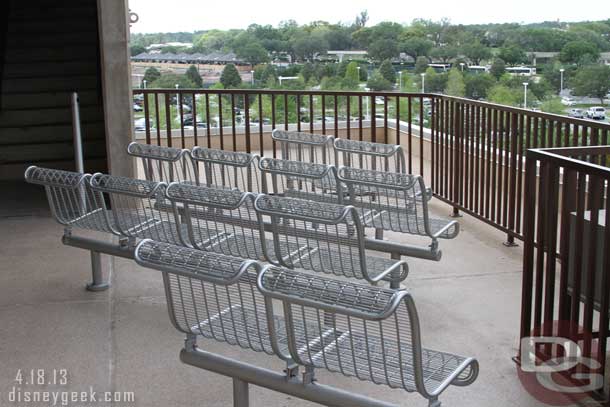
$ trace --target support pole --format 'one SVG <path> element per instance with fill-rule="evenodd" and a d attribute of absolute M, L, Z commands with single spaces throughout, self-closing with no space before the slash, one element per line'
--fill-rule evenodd
<path fill-rule="evenodd" d="M 72 117 L 73 139 L 74 156 L 75 164 L 75 171 L 83 174 L 84 170 L 83 153 L 81 128 L 80 115 L 79 100 L 77 92 L 71 92 L 71 109 Z"/>
<path fill-rule="evenodd" d="M 96 292 L 101 291 L 108 289 L 109 285 L 108 283 L 103 281 L 103 277 L 101 260 L 101 256 L 100 252 L 91 250 L 90 252 L 91 258 L 92 278 L 92 282 L 86 285 L 87 290 Z"/>
<path fill-rule="evenodd" d="M 393 289 L 399 289 L 400 287 L 400 283 L 395 277 L 397 276 L 393 275 L 394 279 L 390 282 L 390 288 Z M 391 259 L 394 260 L 399 260 L 401 259 L 401 255 L 397 253 L 391 253 Z M 397 270 L 397 271 L 391 273 L 394 274 L 399 274 L 401 270 Z"/>
<path fill-rule="evenodd" d="M 234 376 L 233 381 L 233 407 L 249 407 L 249 392 L 248 383 Z"/>
<path fill-rule="evenodd" d="M 451 215 L 451 217 L 455 218 L 462 217 L 462 215 L 460 213 L 458 208 L 457 207 L 453 207 L 453 211 Z"/>
<path fill-rule="evenodd" d="M 503 245 L 507 247 L 516 247 L 518 246 L 515 242 L 514 236 L 509 234 L 507 236 L 507 241 L 502 243 L 504 244 Z"/>

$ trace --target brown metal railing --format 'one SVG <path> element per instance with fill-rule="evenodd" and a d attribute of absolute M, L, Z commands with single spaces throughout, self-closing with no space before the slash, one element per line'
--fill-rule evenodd
<path fill-rule="evenodd" d="M 597 372 L 604 375 L 605 369 L 609 319 L 610 291 L 610 191 L 610 169 L 606 166 L 610 155 L 610 146 L 566 148 L 534 149 L 527 151 L 525 175 L 525 206 L 523 222 L 524 246 L 522 295 L 521 338 L 542 336 L 568 338 L 580 345 L 583 357 L 595 359 L 602 365 Z M 542 344 L 536 349 L 540 358 L 545 359 L 563 355 L 563 349 Z"/>
<path fill-rule="evenodd" d="M 185 147 L 195 145 L 276 155 L 276 148 L 269 135 L 274 128 L 292 129 L 326 134 L 353 139 L 402 144 L 406 153 L 407 171 L 423 175 L 436 197 L 452 205 L 456 214 L 461 210 L 507 233 L 507 243 L 512 244 L 515 238 L 523 240 L 524 184 L 524 151 L 531 148 L 604 145 L 608 142 L 609 124 L 435 94 L 416 93 L 271 90 L 134 89 L 134 98 L 141 98 L 142 112 L 140 131 L 135 134 L 144 142 Z"/>

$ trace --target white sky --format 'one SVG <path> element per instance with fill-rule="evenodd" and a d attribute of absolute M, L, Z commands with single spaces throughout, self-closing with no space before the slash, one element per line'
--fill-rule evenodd
<path fill-rule="evenodd" d="M 610 18 L 610 8 L 608 0 L 589 0 L 585 3 L 569 0 L 459 0 L 377 0 L 373 1 L 357 0 L 342 1 L 324 0 L 287 0 L 281 1 L 262 0 L 129 0 L 130 9 L 138 14 L 141 20 L 132 26 L 132 32 L 168 32 L 204 30 L 213 29 L 246 28 L 250 23 L 278 25 L 279 21 L 293 19 L 302 24 L 317 20 L 324 20 L 332 23 L 352 21 L 361 10 L 368 10 L 370 18 L 368 26 L 382 21 L 409 22 L 415 18 L 421 18 L 437 20 L 447 16 L 452 23 L 533 22 L 558 20 L 567 21 L 598 20 Z"/>

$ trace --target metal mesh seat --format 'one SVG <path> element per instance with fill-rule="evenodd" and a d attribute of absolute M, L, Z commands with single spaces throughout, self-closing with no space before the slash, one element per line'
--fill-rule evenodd
<path fill-rule="evenodd" d="M 280 152 L 280 157 L 285 160 L 299 161 L 303 162 L 321 164 L 335 164 L 335 159 L 332 145 L 334 137 L 303 132 L 275 129 L 272 134 L 272 138 L 278 145 Z"/>
<path fill-rule="evenodd" d="M 173 183 L 167 189 L 167 196 L 176 208 L 180 205 L 184 223 L 186 224 L 189 239 L 197 249 L 245 258 L 274 262 L 273 258 L 267 256 L 267 245 L 272 248 L 273 242 L 262 239 L 259 223 L 259 217 L 254 208 L 255 194 L 248 192 L 244 192 Z M 202 230 L 205 235 L 200 235 Z"/>
<path fill-rule="evenodd" d="M 420 331 L 417 313 L 412 297 L 406 290 L 393 290 L 307 275 L 290 270 L 270 266 L 263 269 L 258 280 L 258 287 L 267 297 L 283 301 L 284 317 L 288 331 L 290 356 L 299 364 L 321 368 L 411 392 L 417 391 L 434 403 L 440 393 L 450 385 L 465 386 L 471 384 L 478 376 L 478 364 L 475 359 L 422 348 Z"/>
<path fill-rule="evenodd" d="M 89 183 L 91 175 L 87 174 L 30 166 L 25 173 L 25 178 L 27 182 L 44 186 L 51 211 L 57 222 L 69 228 L 73 227 L 118 234 L 114 224 L 110 220 L 101 198 L 91 190 Z"/>
<path fill-rule="evenodd" d="M 123 237 L 144 239 L 149 238 L 159 241 L 180 244 L 184 244 L 186 236 L 184 227 L 177 224 L 174 213 L 168 210 L 171 206 L 165 195 L 167 184 L 161 182 L 157 182 L 112 176 L 98 173 L 91 178 L 91 188 L 102 196 L 108 196 L 111 210 L 107 211 L 110 221 L 114 225 L 119 234 Z"/>
<path fill-rule="evenodd" d="M 337 194 L 338 186 L 335 167 L 328 165 L 269 158 L 262 158 L 259 165 L 262 176 L 264 193 L 309 200 L 332 203 L 339 203 L 341 196 Z"/>
<path fill-rule="evenodd" d="M 384 259 L 380 257 L 366 255 L 364 243 L 364 230 L 355 207 L 265 195 L 259 195 L 255 201 L 255 208 L 261 214 L 270 216 L 274 243 L 273 247 L 280 264 L 290 268 L 298 268 L 366 280 L 373 283 L 381 280 L 392 281 L 403 281 L 406 277 L 409 270 L 405 261 Z"/>
<path fill-rule="evenodd" d="M 337 160 L 336 165 L 363 169 L 404 173 L 406 172 L 406 164 L 404 152 L 400 145 L 395 145 L 337 138 L 333 144 Z"/>
<path fill-rule="evenodd" d="M 233 189 L 241 191 L 257 192 L 261 192 L 261 184 L 257 164 L 260 159 L 258 155 L 240 152 L 234 152 L 198 147 L 194 147 L 191 153 L 192 158 L 200 176 L 199 185 L 225 189 Z"/>
<path fill-rule="evenodd" d="M 342 167 L 338 171 L 338 179 L 347 186 L 347 191 L 344 201 L 357 207 L 364 224 L 369 227 L 397 232 L 428 236 L 435 242 L 437 238 L 443 238 L 450 239 L 456 237 L 459 232 L 459 224 L 455 221 L 430 218 L 428 208 L 426 191 L 422 176 Z"/>
<path fill-rule="evenodd" d="M 197 335 L 271 355 L 275 354 L 288 361 L 287 350 L 286 330 L 281 317 L 272 317 L 273 328 L 270 332 L 266 310 L 265 299 L 256 287 L 256 282 L 259 266 L 256 262 L 144 239 L 137 247 L 135 253 L 136 262 L 140 265 L 162 271 L 170 317 L 175 328 L 184 333 Z"/>
<path fill-rule="evenodd" d="M 153 181 L 170 183 L 171 182 L 182 182 L 197 183 L 197 173 L 190 157 L 189 151 L 183 149 L 145 144 L 141 144 L 136 142 L 131 142 L 128 147 L 128 154 L 138 158 L 142 166 L 146 180 Z"/>

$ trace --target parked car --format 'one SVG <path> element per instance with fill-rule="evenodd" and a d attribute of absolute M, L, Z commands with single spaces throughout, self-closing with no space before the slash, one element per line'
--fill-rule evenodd
<path fill-rule="evenodd" d="M 589 108 L 586 113 L 586 117 L 590 119 L 600 120 L 604 120 L 606 111 L 604 107 L 596 106 Z"/>
<path fill-rule="evenodd" d="M 139 105 L 134 103 L 133 105 L 133 109 L 135 112 L 139 112 L 143 111 L 143 110 L 142 106 Z"/>
<path fill-rule="evenodd" d="M 561 99 L 561 103 L 565 106 L 571 106 L 575 105 L 575 101 L 574 100 L 570 98 L 565 97 Z"/>
<path fill-rule="evenodd" d="M 583 118 L 585 117 L 585 113 L 582 109 L 574 108 L 573 109 L 569 109 L 568 114 L 569 117 L 578 118 Z"/>

